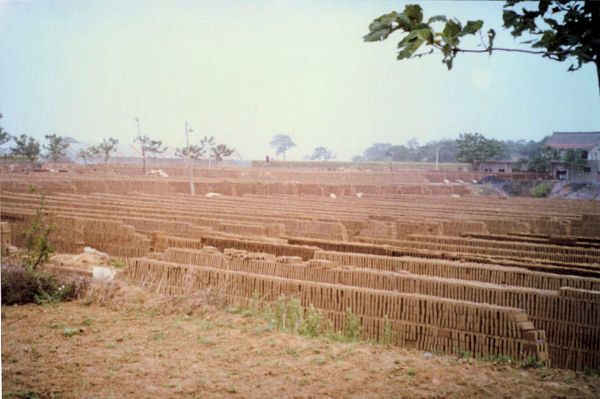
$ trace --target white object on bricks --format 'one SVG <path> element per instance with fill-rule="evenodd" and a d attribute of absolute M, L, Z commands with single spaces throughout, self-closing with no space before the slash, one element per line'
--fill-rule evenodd
<path fill-rule="evenodd" d="M 108 260 L 109 259 L 109 255 L 103 252 L 97 250 L 90 247 L 85 247 L 83 252 L 86 253 L 97 255 L 103 258 Z"/>
<path fill-rule="evenodd" d="M 111 270 L 109 267 L 95 266 L 93 268 L 93 278 L 96 280 L 108 281 L 112 280 L 115 274 L 115 271 Z"/>

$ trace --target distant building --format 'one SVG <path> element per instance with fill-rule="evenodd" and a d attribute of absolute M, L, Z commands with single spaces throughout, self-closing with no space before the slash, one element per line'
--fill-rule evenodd
<path fill-rule="evenodd" d="M 575 151 L 577 156 L 586 161 L 584 167 L 568 168 L 563 161 L 552 161 L 552 173 L 558 180 L 564 180 L 586 182 L 596 182 L 600 181 L 600 132 L 554 132 L 547 143 L 548 146 L 557 150 L 561 156 L 563 152 L 570 150 Z"/>
<path fill-rule="evenodd" d="M 519 160 L 516 159 L 512 160 L 505 160 L 487 161 L 480 164 L 478 168 L 478 172 L 491 173 L 504 173 L 523 172 L 527 172 L 527 167 L 526 163 L 524 164 Z"/>

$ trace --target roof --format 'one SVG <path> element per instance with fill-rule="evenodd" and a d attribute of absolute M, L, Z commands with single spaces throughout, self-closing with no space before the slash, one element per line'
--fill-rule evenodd
<path fill-rule="evenodd" d="M 600 144 L 600 132 L 554 132 L 547 143 L 548 146 L 554 148 L 560 148 L 587 149 Z"/>

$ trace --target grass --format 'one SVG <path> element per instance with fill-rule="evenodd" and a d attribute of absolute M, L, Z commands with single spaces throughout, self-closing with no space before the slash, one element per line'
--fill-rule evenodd
<path fill-rule="evenodd" d="M 241 315 L 245 317 L 258 317 L 268 321 L 268 326 L 256 330 L 256 335 L 268 330 L 275 330 L 302 335 L 307 337 L 325 339 L 336 342 L 353 342 L 362 340 L 362 327 L 359 320 L 349 307 L 346 311 L 346 316 L 343 331 L 335 331 L 332 322 L 323 315 L 322 311 L 317 309 L 311 304 L 306 308 L 302 307 L 297 298 L 288 298 L 284 295 L 279 296 L 277 300 L 271 304 L 262 302 L 256 291 L 246 307 L 239 303 L 228 309 L 229 313 Z M 389 330 L 386 339 L 392 341 L 391 323 L 386 326 Z"/>
<path fill-rule="evenodd" d="M 239 389 L 238 387 L 234 385 L 235 386 L 231 386 L 227 388 L 227 392 L 232 393 L 236 393 L 240 390 Z"/>
<path fill-rule="evenodd" d="M 123 268 L 125 266 L 123 262 L 119 261 L 113 261 L 108 264 L 111 266 L 117 268 Z"/>
<path fill-rule="evenodd" d="M 321 357 L 317 357 L 312 361 L 316 364 L 319 365 L 325 364 L 327 360 L 326 359 L 325 357 L 319 356 Z"/>
<path fill-rule="evenodd" d="M 11 391 L 3 392 L 2 394 L 2 398 L 11 398 L 32 399 L 37 399 L 38 395 L 37 390 L 27 389 L 19 391 Z"/>
<path fill-rule="evenodd" d="M 207 346 L 211 346 L 216 345 L 216 342 L 212 340 L 206 338 L 202 336 L 198 336 L 198 337 L 196 340 L 196 342 L 200 343 Z"/>
<path fill-rule="evenodd" d="M 80 332 L 78 328 L 65 328 L 63 332 L 63 335 L 67 337 L 71 337 L 78 334 Z"/>

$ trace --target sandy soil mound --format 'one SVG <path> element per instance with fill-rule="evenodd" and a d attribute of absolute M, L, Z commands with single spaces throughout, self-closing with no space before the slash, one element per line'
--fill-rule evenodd
<path fill-rule="evenodd" d="M 586 200 L 600 200 L 600 183 L 572 183 L 560 182 L 553 185 L 551 192 L 549 196 L 551 198 L 583 199 Z"/>

